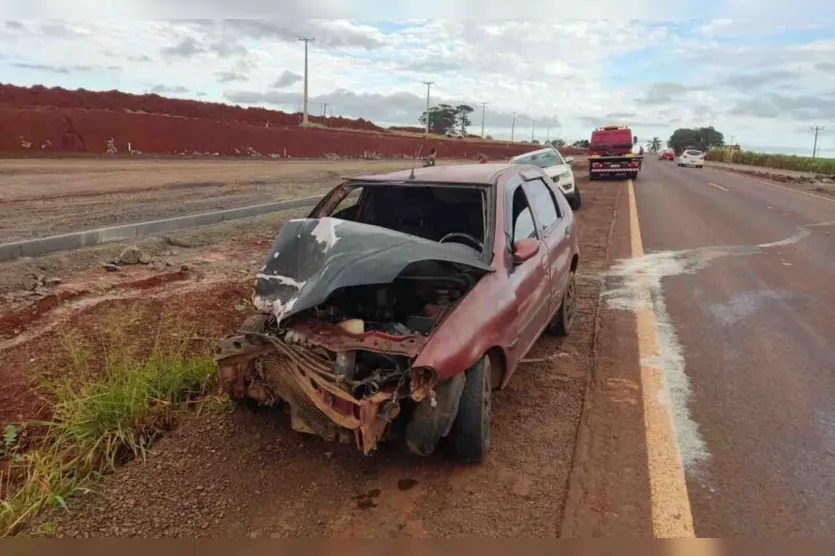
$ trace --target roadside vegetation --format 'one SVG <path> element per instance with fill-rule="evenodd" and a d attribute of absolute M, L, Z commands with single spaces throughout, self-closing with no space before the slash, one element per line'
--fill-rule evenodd
<path fill-rule="evenodd" d="M 816 158 L 788 155 L 771 154 L 722 148 L 717 148 L 709 150 L 706 156 L 707 160 L 785 170 L 810 172 L 829 175 L 835 175 L 835 159 L 829 158 Z"/>
<path fill-rule="evenodd" d="M 0 536 L 13 536 L 45 507 L 55 506 L 67 508 L 72 495 L 92 491 L 103 476 L 114 470 L 116 466 L 135 458 L 143 458 L 153 441 L 176 423 L 178 413 L 188 408 L 201 407 L 216 384 L 215 365 L 204 345 L 198 345 L 184 327 L 174 336 L 160 325 L 157 330 L 139 340 L 124 328 L 106 328 L 99 343 L 91 343 L 69 333 L 63 333 L 63 349 L 61 367 L 41 379 L 39 384 L 44 400 L 51 409 L 49 418 L 41 421 L 5 425 L 0 454 Z M 26 443 L 20 438 L 23 429 L 28 432 Z"/>

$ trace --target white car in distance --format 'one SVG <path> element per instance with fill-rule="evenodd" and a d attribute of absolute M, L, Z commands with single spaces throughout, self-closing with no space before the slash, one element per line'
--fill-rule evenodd
<path fill-rule="evenodd" d="M 529 164 L 540 167 L 562 191 L 573 210 L 579 209 L 581 205 L 580 191 L 576 185 L 571 163 L 575 160 L 572 156 L 564 158 L 553 146 L 541 149 L 513 157 L 510 162 L 514 164 Z"/>
<path fill-rule="evenodd" d="M 691 149 L 685 149 L 679 157 L 678 164 L 679 167 L 688 166 L 702 168 L 704 164 L 705 155 L 702 151 Z"/>

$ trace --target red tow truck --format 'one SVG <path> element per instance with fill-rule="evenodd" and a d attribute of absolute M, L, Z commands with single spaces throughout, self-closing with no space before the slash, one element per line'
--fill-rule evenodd
<path fill-rule="evenodd" d="M 631 129 L 626 126 L 611 125 L 598 128 L 593 131 L 588 150 L 590 180 L 597 180 L 604 176 L 619 176 L 635 180 L 641 169 L 644 154 L 633 152 L 633 145 L 637 145 L 637 137 L 633 137 Z"/>

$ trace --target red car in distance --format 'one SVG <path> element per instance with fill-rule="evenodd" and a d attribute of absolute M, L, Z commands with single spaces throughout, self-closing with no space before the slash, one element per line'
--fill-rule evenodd
<path fill-rule="evenodd" d="M 675 157 L 674 152 L 671 150 L 664 150 L 659 152 L 658 156 L 658 160 L 665 160 L 674 161 Z"/>

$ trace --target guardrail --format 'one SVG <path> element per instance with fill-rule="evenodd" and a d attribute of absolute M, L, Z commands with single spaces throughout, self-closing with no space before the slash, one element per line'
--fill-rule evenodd
<path fill-rule="evenodd" d="M 96 229 L 39 238 L 10 243 L 0 244 L 0 263 L 24 257 L 35 257 L 55 252 L 71 250 L 113 242 L 124 241 L 164 233 L 217 224 L 229 221 L 315 205 L 324 195 L 314 196 L 212 212 Z"/>

